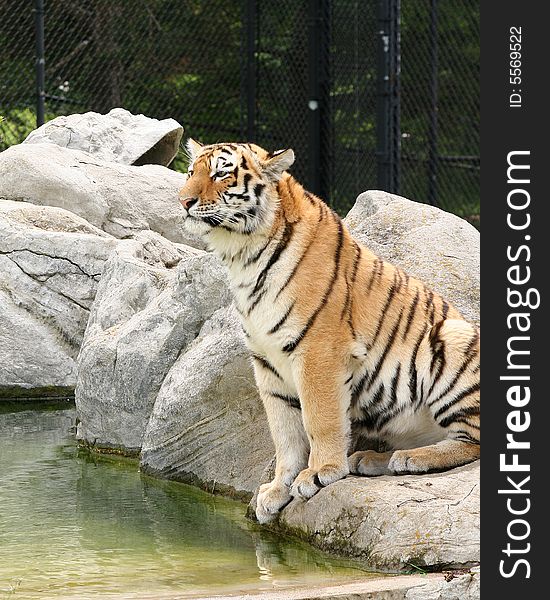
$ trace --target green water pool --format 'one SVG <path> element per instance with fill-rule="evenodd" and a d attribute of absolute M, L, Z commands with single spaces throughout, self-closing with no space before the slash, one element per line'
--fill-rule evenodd
<path fill-rule="evenodd" d="M 186 485 L 153 479 L 139 474 L 137 462 L 93 456 L 77 447 L 74 437 L 75 412 L 71 405 L 51 406 L 46 411 L 23 405 L 0 405 L 0 600 L 63 598 L 178 598 L 281 589 L 312 584 L 332 584 L 368 576 L 354 563 L 333 559 L 299 542 L 276 536 L 246 521 L 244 504 L 212 496 Z"/>

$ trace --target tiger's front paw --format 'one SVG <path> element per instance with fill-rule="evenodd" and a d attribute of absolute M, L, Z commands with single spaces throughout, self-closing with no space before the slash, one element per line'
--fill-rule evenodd
<path fill-rule="evenodd" d="M 346 476 L 349 472 L 348 464 L 342 465 L 334 465 L 328 464 L 317 470 L 309 468 L 302 470 L 296 478 L 290 489 L 290 494 L 295 497 L 300 497 L 304 499 L 309 499 L 318 492 L 320 488 L 324 487 Z"/>
<path fill-rule="evenodd" d="M 285 505 L 289 503 L 292 498 L 288 486 L 275 480 L 271 482 L 261 485 L 258 494 L 256 508 L 256 516 L 260 524 L 267 523 L 275 519 L 278 513 Z"/>

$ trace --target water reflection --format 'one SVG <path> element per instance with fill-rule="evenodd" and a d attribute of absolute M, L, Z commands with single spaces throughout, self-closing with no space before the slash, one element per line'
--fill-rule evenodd
<path fill-rule="evenodd" d="M 140 476 L 136 461 L 93 457 L 77 448 L 74 442 L 74 409 L 65 410 L 0 412 L 0 598 L 103 597 L 120 594 L 127 598 L 174 593 L 180 597 L 194 594 L 270 589 L 314 580 L 318 583 L 363 575 L 354 565 L 332 560 L 302 544 L 286 541 L 253 527 L 244 518 L 244 505 L 208 495 L 194 488 Z"/>

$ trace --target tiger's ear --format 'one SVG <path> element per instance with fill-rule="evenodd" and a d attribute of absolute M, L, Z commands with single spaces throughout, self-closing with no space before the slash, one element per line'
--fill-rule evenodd
<path fill-rule="evenodd" d="M 203 147 L 203 145 L 191 138 L 189 138 L 186 143 L 186 148 L 188 152 L 191 159 L 192 160 L 194 160 L 198 154 L 199 154 Z"/>
<path fill-rule="evenodd" d="M 295 157 L 293 149 L 287 149 L 285 150 L 279 150 L 275 152 L 266 160 L 262 161 L 261 165 L 264 173 L 274 182 L 277 182 L 281 177 L 284 171 L 286 171 L 294 163 Z"/>

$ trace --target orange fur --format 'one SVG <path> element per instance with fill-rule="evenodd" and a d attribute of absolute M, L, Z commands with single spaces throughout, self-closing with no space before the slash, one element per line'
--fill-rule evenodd
<path fill-rule="evenodd" d="M 307 497 L 351 471 L 363 474 L 422 472 L 451 468 L 479 457 L 479 333 L 453 306 L 422 283 L 355 242 L 338 216 L 285 171 L 293 160 L 292 150 L 273 154 L 251 144 L 220 144 L 192 149 L 191 175 L 180 194 L 187 204 L 189 229 L 198 231 L 227 265 L 236 303 L 253 357 L 257 381 L 278 455 L 275 480 L 261 489 L 258 500 L 258 519 L 268 521 L 293 496 Z M 348 457 L 358 434 L 382 442 L 393 451 L 380 454 L 361 450 Z"/>

